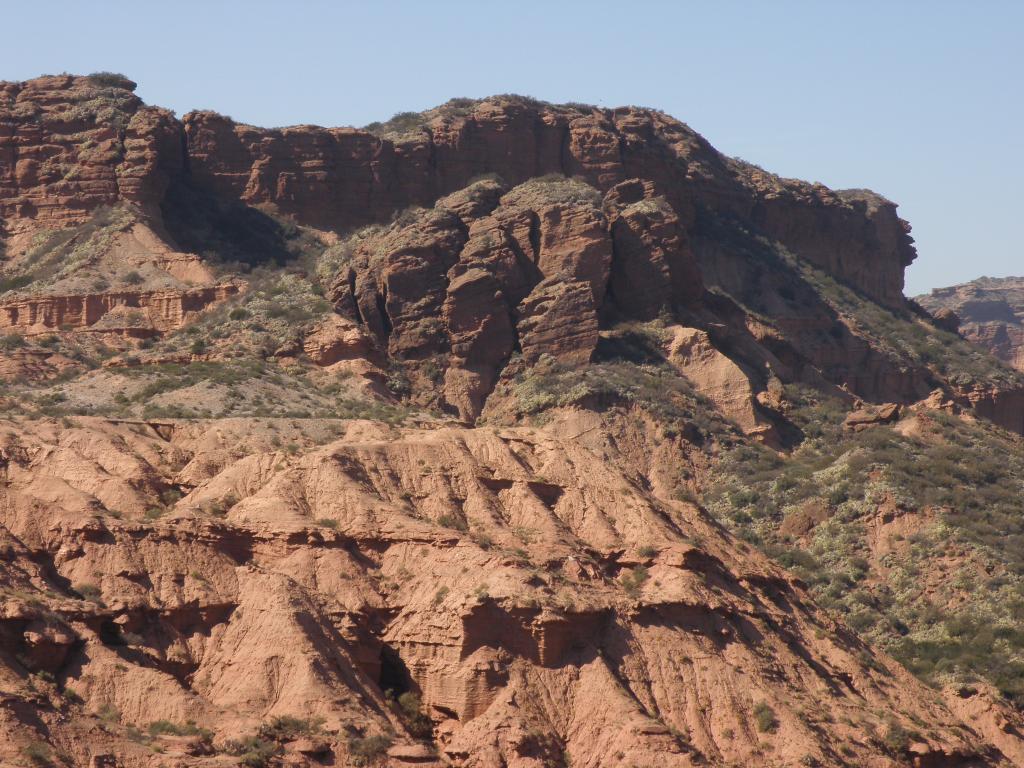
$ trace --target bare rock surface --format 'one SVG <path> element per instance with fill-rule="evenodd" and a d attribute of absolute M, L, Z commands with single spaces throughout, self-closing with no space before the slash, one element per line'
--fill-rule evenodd
<path fill-rule="evenodd" d="M 2 622 L 6 646 L 21 660 L 3 662 L 9 701 L 37 701 L 34 719 L 8 716 L 1 726 L 9 751 L 26 742 L 37 717 L 76 763 L 107 751 L 121 764 L 157 766 L 162 758 L 128 739 L 126 730 L 156 721 L 194 721 L 213 730 L 213 751 L 275 717 L 318 718 L 317 734 L 284 740 L 288 754 L 349 756 L 362 743 L 339 733 L 391 734 L 390 757 L 405 764 L 442 759 L 468 765 L 567 758 L 583 766 L 658 759 L 672 765 L 750 763 L 786 765 L 809 756 L 829 765 L 851 750 L 885 765 L 863 728 L 876 721 L 929 722 L 929 735 L 907 749 L 928 759 L 988 759 L 939 696 L 889 659 L 872 653 L 808 602 L 802 588 L 777 567 L 736 542 L 691 504 L 663 502 L 642 489 L 618 457 L 604 458 L 554 429 L 393 429 L 369 422 L 348 422 L 336 440 L 288 458 L 255 440 L 253 453 L 225 462 L 218 452 L 261 426 L 247 421 L 168 424 L 169 432 L 86 418 L 71 430 L 45 421 L 4 423 L 2 503 L 9 555 L 34 553 L 6 574 Z M 389 685 L 414 690 L 437 735 L 436 753 L 415 743 L 408 720 L 380 692 Z M 188 492 L 158 519 L 144 515 L 148 496 L 169 483 Z M 22 670 L 53 675 L 41 700 Z M 206 754 L 187 739 L 172 746 L 200 766 Z M 210 515 L 202 499 L 230 497 L 224 512 Z"/>

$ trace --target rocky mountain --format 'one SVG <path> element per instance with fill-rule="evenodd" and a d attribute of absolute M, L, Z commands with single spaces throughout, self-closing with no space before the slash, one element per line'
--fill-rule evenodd
<path fill-rule="evenodd" d="M 721 154 L 684 124 L 655 110 L 546 104 L 519 95 L 463 100 L 363 128 L 255 128 L 207 111 L 178 117 L 140 102 L 127 77 L 107 73 L 0 84 L 0 519 L 5 567 L 0 573 L 0 759 L 15 765 L 149 766 L 500 765 L 1024 766 L 1024 567 L 1019 499 L 1024 376 L 958 336 L 948 319 L 903 299 L 903 270 L 917 254 L 894 204 L 867 190 L 838 191 L 777 176 Z"/>
<path fill-rule="evenodd" d="M 983 277 L 965 284 L 933 290 L 930 294 L 916 297 L 915 301 L 938 317 L 946 318 L 951 327 L 955 326 L 964 337 L 984 348 L 1007 364 L 1019 370 L 1024 368 L 1024 278 L 993 278 Z"/>

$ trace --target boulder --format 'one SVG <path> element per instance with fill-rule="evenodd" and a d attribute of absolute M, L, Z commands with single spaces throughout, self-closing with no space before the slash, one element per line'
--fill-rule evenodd
<path fill-rule="evenodd" d="M 875 426 L 894 423 L 899 420 L 902 413 L 902 407 L 895 403 L 887 403 L 882 405 L 862 407 L 848 414 L 843 423 L 845 429 L 856 432 Z"/>

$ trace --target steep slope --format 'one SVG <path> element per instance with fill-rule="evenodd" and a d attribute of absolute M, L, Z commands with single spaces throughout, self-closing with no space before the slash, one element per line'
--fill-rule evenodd
<path fill-rule="evenodd" d="M 389 764 L 516 765 L 1021 765 L 1017 521 L 1012 505 L 1024 419 L 1024 379 L 902 297 L 903 271 L 916 254 L 894 204 L 868 191 L 829 191 L 724 157 L 684 124 L 650 109 L 550 105 L 515 96 L 459 101 L 362 129 L 254 128 L 206 111 L 177 118 L 138 101 L 127 78 L 106 74 L 3 84 L 0 106 L 0 474 L 0 527 L 6 542 L 0 663 L 5 760 L 92 766 Z M 960 485 L 929 484 L 928 471 L 941 460 Z"/>
<path fill-rule="evenodd" d="M 205 764 L 203 738 L 174 740 L 146 724 L 195 721 L 214 731 L 216 751 L 278 716 L 299 719 L 315 736 L 286 742 L 287 749 L 352 755 L 373 735 L 386 735 L 396 762 L 452 759 L 468 765 L 627 762 L 666 759 L 670 764 L 838 762 L 882 754 L 917 755 L 926 761 L 983 756 L 984 750 L 936 695 L 807 603 L 801 587 L 742 544 L 738 545 L 689 503 L 659 501 L 623 465 L 599 417 L 568 412 L 546 429 L 387 428 L 370 422 L 227 421 L 168 425 L 164 429 L 85 418 L 68 427 L 46 420 L 6 422 L 4 507 L 10 554 L 29 571 L 6 591 L 8 696 L 36 703 L 31 719 L 8 710 L 5 742 L 14 747 L 44 733 L 76 763 L 107 750 L 125 765 L 157 764 L 156 747 L 190 764 Z M 434 720 L 438 758 L 411 751 L 420 722 L 381 695 L 416 690 L 418 704 Z M 272 437 L 282 433 L 300 445 L 294 453 L 272 449 Z M 187 493 L 170 504 L 167 488 Z"/>
<path fill-rule="evenodd" d="M 964 337 L 987 350 L 1010 366 L 1019 369 L 1024 368 L 1024 328 L 1021 323 L 1024 316 L 1024 279 L 1011 277 L 1003 278 L 989 278 L 985 277 L 957 286 L 935 289 L 929 294 L 916 297 L 915 301 L 935 315 L 940 313 L 956 326 Z"/>

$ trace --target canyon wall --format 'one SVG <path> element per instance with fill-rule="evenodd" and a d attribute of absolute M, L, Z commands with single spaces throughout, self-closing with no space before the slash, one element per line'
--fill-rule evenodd
<path fill-rule="evenodd" d="M 469 103 L 451 103 L 422 114 L 413 128 L 400 133 L 306 126 L 277 129 L 254 128 L 210 112 L 192 112 L 178 122 L 168 111 L 145 106 L 128 88 L 93 78 L 60 76 L 0 85 L 0 229 L 4 238 L 83 220 L 95 208 L 123 200 L 151 210 L 158 207 L 169 183 L 178 181 L 200 186 L 220 197 L 269 206 L 305 225 L 338 232 L 387 218 L 411 205 L 428 206 L 483 174 L 497 174 L 510 186 L 548 173 L 579 177 L 603 192 L 632 177 L 655 182 L 687 227 L 701 214 L 735 217 L 886 305 L 897 306 L 902 302 L 903 270 L 915 257 L 908 225 L 895 214 L 895 204 L 864 190 L 836 192 L 819 185 L 783 179 L 720 154 L 688 126 L 655 110 L 632 108 L 559 107 L 517 97 L 497 97 Z"/>

